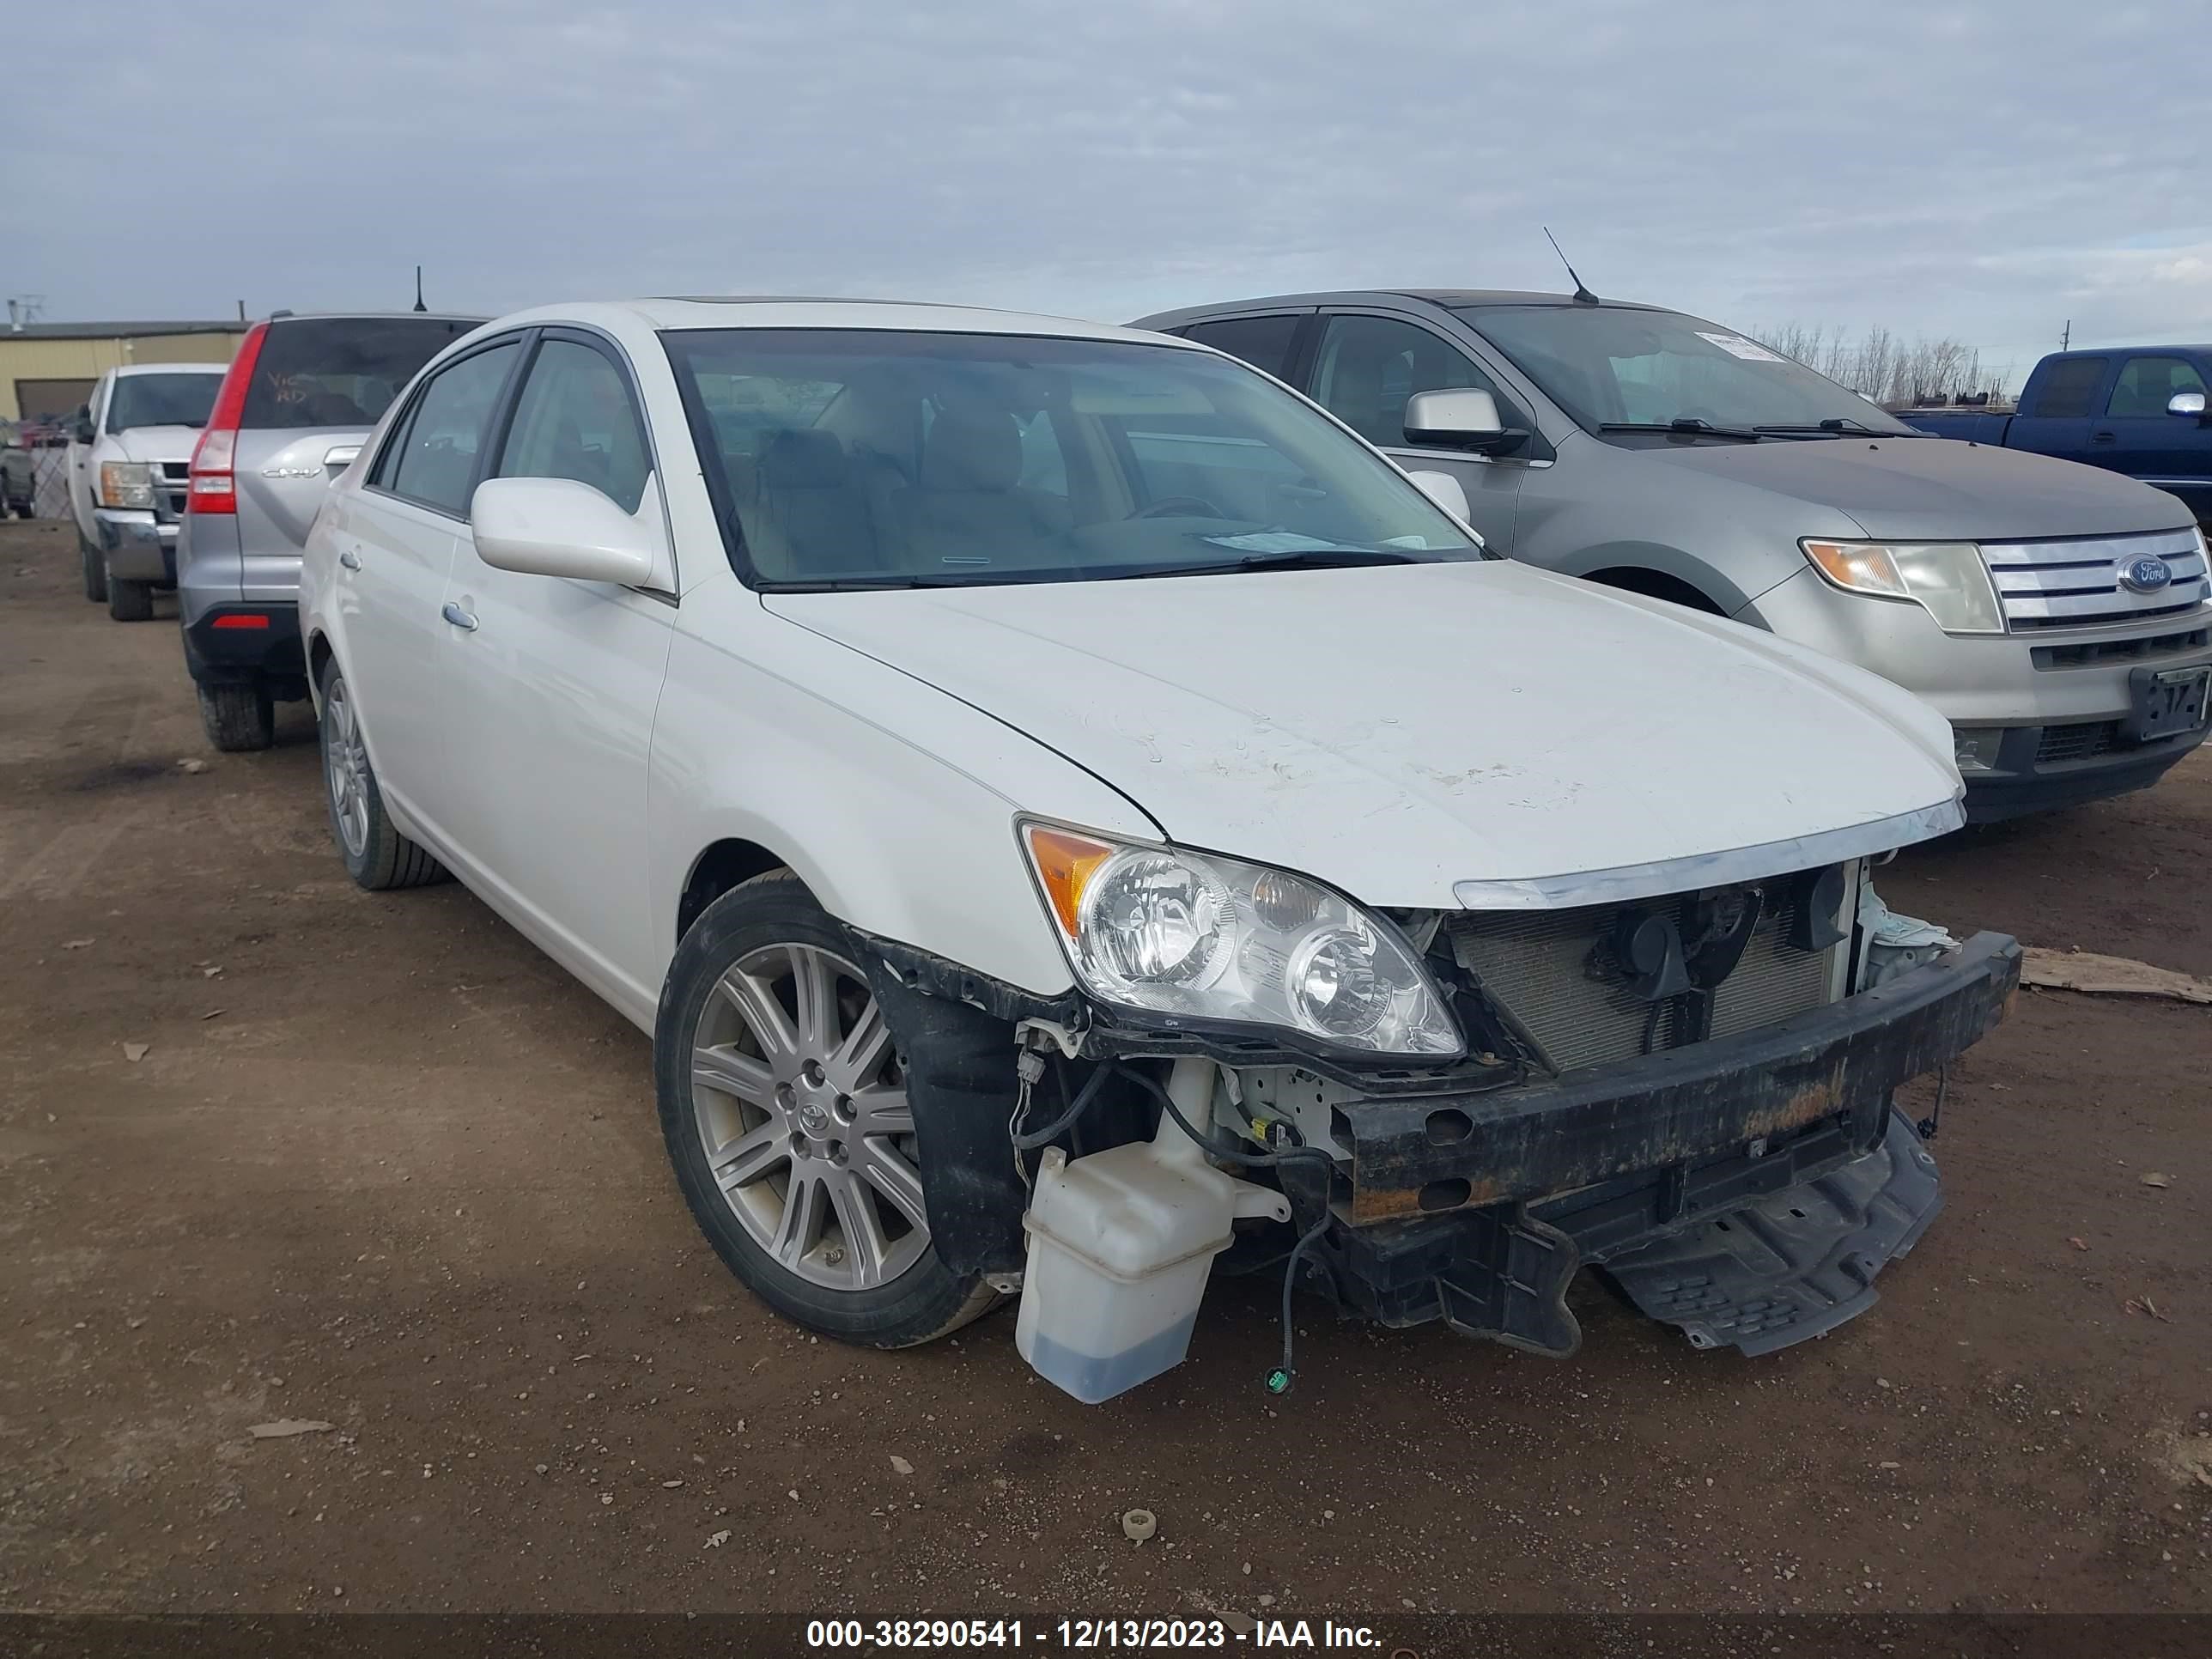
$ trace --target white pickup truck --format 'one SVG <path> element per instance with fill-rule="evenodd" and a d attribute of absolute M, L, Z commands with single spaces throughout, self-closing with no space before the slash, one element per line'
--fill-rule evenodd
<path fill-rule="evenodd" d="M 151 617 L 154 590 L 175 586 L 175 541 L 185 503 L 190 459 L 228 366 L 216 362 L 125 366 L 104 373 L 76 420 L 68 452 L 69 484 L 88 600 L 105 600 L 113 620 L 138 621 Z"/>

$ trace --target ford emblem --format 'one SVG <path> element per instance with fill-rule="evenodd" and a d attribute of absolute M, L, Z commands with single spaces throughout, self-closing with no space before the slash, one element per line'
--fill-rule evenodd
<path fill-rule="evenodd" d="M 2172 568 L 2163 558 L 2147 556 L 2130 560 L 2121 568 L 2119 578 L 2122 586 L 2136 593 L 2147 594 L 2156 592 L 2167 587 L 2173 579 Z"/>

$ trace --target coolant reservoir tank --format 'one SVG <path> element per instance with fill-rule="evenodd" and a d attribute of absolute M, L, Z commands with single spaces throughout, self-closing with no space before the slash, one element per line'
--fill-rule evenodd
<path fill-rule="evenodd" d="M 1184 1359 L 1213 1258 L 1231 1242 L 1231 1222 L 1238 1214 L 1289 1219 L 1289 1204 L 1280 1193 L 1229 1176 L 1205 1161 L 1197 1146 L 1165 1115 L 1153 1141 L 1125 1145 L 1069 1161 L 1061 1148 L 1045 1152 L 1025 1219 L 1027 1263 L 1016 1332 L 1018 1350 L 1038 1373 L 1085 1404 L 1105 1401 L 1176 1365 Z"/>

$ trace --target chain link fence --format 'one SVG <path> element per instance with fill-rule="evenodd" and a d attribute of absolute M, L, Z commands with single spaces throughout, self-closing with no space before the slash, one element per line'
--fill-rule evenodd
<path fill-rule="evenodd" d="M 30 451 L 34 464 L 33 516 L 40 519 L 67 519 L 72 516 L 69 492 L 67 449 L 61 447 L 43 447 Z"/>

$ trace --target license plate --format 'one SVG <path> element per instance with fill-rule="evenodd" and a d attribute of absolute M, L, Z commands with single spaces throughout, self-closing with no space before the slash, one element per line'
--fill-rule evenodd
<path fill-rule="evenodd" d="M 2136 670 L 2132 677 L 2134 703 L 2129 733 L 2138 742 L 2154 741 L 2196 730 L 2207 723 L 2208 696 L 2212 696 L 2212 666 L 2162 671 Z"/>

